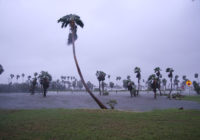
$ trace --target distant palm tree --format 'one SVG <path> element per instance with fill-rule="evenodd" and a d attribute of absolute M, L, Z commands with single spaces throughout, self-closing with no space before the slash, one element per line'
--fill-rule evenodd
<path fill-rule="evenodd" d="M 40 81 L 41 86 L 42 84 L 43 92 L 43 96 L 46 97 L 47 90 L 49 87 L 50 82 L 52 81 L 52 77 L 48 72 L 42 71 L 41 72 L 38 77 Z"/>
<path fill-rule="evenodd" d="M 198 73 L 195 73 L 194 76 L 197 80 L 199 85 Z"/>
<path fill-rule="evenodd" d="M 3 66 L 0 64 L 0 76 L 4 71 Z"/>
<path fill-rule="evenodd" d="M 16 79 L 18 83 L 18 79 L 20 78 L 20 75 L 16 75 Z"/>
<path fill-rule="evenodd" d="M 162 80 L 162 83 L 164 87 L 164 95 L 165 93 L 167 81 L 164 77 Z"/>
<path fill-rule="evenodd" d="M 99 82 L 99 91 L 101 96 L 101 92 L 100 85 L 102 85 L 102 91 L 104 95 L 104 82 L 106 75 L 107 74 L 102 71 L 97 71 L 96 74 L 97 78 Z"/>
<path fill-rule="evenodd" d="M 160 97 L 162 94 L 160 87 L 161 82 L 160 78 L 162 78 L 162 76 L 160 72 L 161 71 L 160 67 L 156 67 L 154 70 L 155 73 L 157 77 L 158 89 L 160 93 Z"/>
<path fill-rule="evenodd" d="M 14 78 L 14 74 L 10 74 L 11 82 L 12 85 L 12 79 Z"/>
<path fill-rule="evenodd" d="M 177 75 L 175 75 L 174 81 L 174 85 L 178 91 L 178 87 L 180 86 L 178 86 L 180 81 L 178 80 L 179 76 Z"/>
<path fill-rule="evenodd" d="M 25 74 L 23 73 L 21 74 L 22 80 L 23 83 L 24 81 Z"/>
<path fill-rule="evenodd" d="M 73 48 L 73 52 L 74 58 L 78 73 L 83 84 L 85 88 L 90 95 L 95 101 L 99 106 L 99 107 L 103 109 L 107 109 L 107 107 L 101 102 L 100 101 L 91 91 L 88 87 L 85 81 L 81 72 L 81 70 L 79 66 L 78 61 L 76 57 L 75 46 L 75 40 L 77 40 L 77 25 L 78 25 L 83 28 L 84 25 L 79 16 L 78 16 L 74 14 L 69 14 L 71 15 L 67 15 L 63 17 L 58 20 L 58 24 L 60 22 L 62 22 L 62 26 L 60 27 L 64 28 L 62 27 L 67 27 L 68 24 L 70 27 L 70 32 L 68 36 L 68 45 L 72 44 Z"/>
<path fill-rule="evenodd" d="M 158 89 L 158 79 L 157 79 L 155 74 L 153 74 L 148 77 L 148 82 L 149 86 L 153 89 L 154 95 L 154 99 L 158 98 L 157 97 L 156 94 L 157 96 L 156 91 L 157 87 Z"/>
<path fill-rule="evenodd" d="M 139 93 L 140 88 L 139 90 L 140 86 L 141 75 L 141 71 L 139 67 L 135 67 L 134 72 L 136 73 L 136 77 L 138 80 L 138 85 L 137 95 L 138 97 Z"/>
<path fill-rule="evenodd" d="M 171 86 L 169 94 L 169 98 L 171 99 L 172 86 L 172 82 L 173 74 L 174 70 L 172 68 L 168 68 L 167 67 L 166 72 L 168 72 L 168 76 L 170 79 Z"/>
<path fill-rule="evenodd" d="M 127 80 L 130 80 L 131 78 L 131 76 L 129 74 L 127 77 Z"/>

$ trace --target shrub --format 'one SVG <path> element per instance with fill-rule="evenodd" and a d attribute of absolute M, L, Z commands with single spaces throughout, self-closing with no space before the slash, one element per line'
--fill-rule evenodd
<path fill-rule="evenodd" d="M 109 94 L 109 92 L 108 91 L 104 91 L 103 96 L 108 96 Z"/>
<path fill-rule="evenodd" d="M 110 100 L 106 103 L 110 106 L 111 109 L 115 109 L 114 108 L 117 103 L 117 101 L 115 100 Z"/>

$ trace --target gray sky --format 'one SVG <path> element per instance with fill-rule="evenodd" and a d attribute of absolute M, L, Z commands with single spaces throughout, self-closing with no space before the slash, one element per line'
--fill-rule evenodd
<path fill-rule="evenodd" d="M 135 76 L 133 69 L 138 65 L 142 71 L 142 78 L 146 79 L 149 75 L 153 73 L 153 69 L 158 66 L 162 68 L 162 74 L 166 76 L 165 68 L 169 67 L 173 67 L 176 74 L 181 76 L 185 74 L 192 80 L 196 72 L 200 74 L 200 67 L 199 63 L 200 57 L 200 1 L 182 0 L 83 0 L 72 0 L 74 1 L 63 0 L 0 0 L 0 62 L 6 71 L 0 77 L 0 83 L 7 83 L 10 74 L 19 74 L 24 73 L 27 75 L 33 75 L 34 72 L 39 72 L 42 70 L 48 71 L 52 75 L 54 80 L 58 78 L 62 75 L 72 75 L 78 77 L 77 72 L 73 58 L 72 47 L 67 45 L 67 40 L 69 29 L 61 29 L 57 21 L 61 17 L 67 14 L 74 13 L 80 16 L 85 25 L 84 28 L 78 28 L 78 39 L 76 42 L 76 47 L 77 55 L 81 69 L 86 81 L 90 80 L 95 83 L 97 82 L 95 74 L 97 70 L 101 70 L 110 75 L 113 81 L 116 76 L 120 76 L 124 79 L 127 75 L 131 75 L 131 79 L 135 80 Z"/>

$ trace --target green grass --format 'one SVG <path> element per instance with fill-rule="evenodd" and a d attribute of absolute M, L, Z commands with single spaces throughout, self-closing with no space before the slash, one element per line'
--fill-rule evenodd
<path fill-rule="evenodd" d="M 141 113 L 116 111 L 108 110 L 89 110 L 85 109 L 81 110 L 53 109 L 44 109 L 42 110 L 0 110 L 0 140 L 69 140 L 129 140 L 133 139 L 135 140 L 139 139 L 166 140 L 171 140 L 175 139 L 180 140 L 194 140 L 200 138 L 200 111 L 194 110 L 180 110 L 174 109 L 168 110 L 147 112 Z"/>
<path fill-rule="evenodd" d="M 184 100 L 195 101 L 200 103 L 200 95 L 195 95 L 197 96 L 184 96 L 184 98 L 181 98 Z"/>

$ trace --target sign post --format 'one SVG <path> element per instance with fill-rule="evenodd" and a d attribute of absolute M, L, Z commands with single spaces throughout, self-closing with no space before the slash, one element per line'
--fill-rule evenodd
<path fill-rule="evenodd" d="M 189 79 L 188 81 L 187 79 L 186 84 L 189 88 L 189 96 L 190 94 L 190 87 L 192 84 L 192 83 Z"/>

